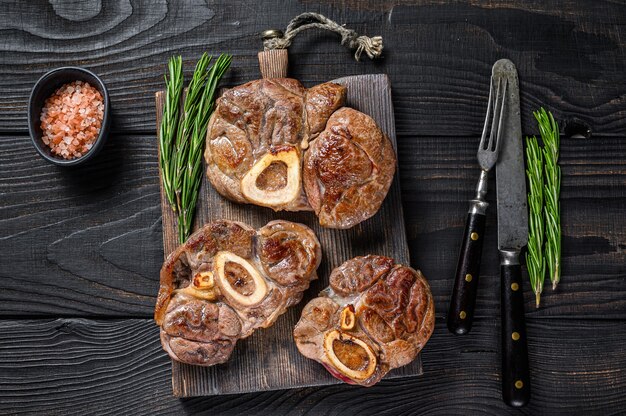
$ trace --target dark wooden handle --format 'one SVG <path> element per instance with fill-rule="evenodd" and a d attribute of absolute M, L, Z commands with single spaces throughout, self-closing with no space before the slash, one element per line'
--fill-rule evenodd
<path fill-rule="evenodd" d="M 521 265 L 501 265 L 502 285 L 501 289 L 502 343 L 502 387 L 503 399 L 509 406 L 520 407 L 526 405 L 530 398 L 530 385 L 524 305 L 521 275 Z"/>
<path fill-rule="evenodd" d="M 475 306 L 480 268 L 486 216 L 483 214 L 473 213 L 469 213 L 467 219 L 463 240 L 458 260 L 454 284 L 447 320 L 448 329 L 455 334 L 465 334 L 470 331 L 472 324 Z"/>

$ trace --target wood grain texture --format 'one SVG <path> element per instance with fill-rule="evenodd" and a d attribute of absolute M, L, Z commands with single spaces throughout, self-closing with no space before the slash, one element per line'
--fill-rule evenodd
<path fill-rule="evenodd" d="M 384 36 L 384 60 L 355 62 L 351 52 L 339 45 L 339 37 L 328 32 L 310 31 L 298 37 L 290 49 L 291 75 L 310 85 L 340 76 L 382 72 L 388 74 L 397 92 L 394 96 L 398 133 L 415 132 L 430 135 L 470 135 L 480 131 L 488 92 L 487 86 L 493 62 L 500 58 L 508 58 L 515 62 L 519 72 L 524 131 L 536 131 L 530 111 L 542 105 L 550 107 L 558 118 L 575 115 L 589 122 L 595 132 L 625 135 L 626 129 L 626 77 L 626 37 L 624 21 L 626 4 L 608 0 L 512 1 L 487 1 L 451 2 L 439 0 L 345 0 L 341 2 L 234 2 L 223 0 L 208 3 L 198 0 L 179 1 L 115 0 L 104 2 L 93 0 L 81 2 L 80 12 L 72 13 L 60 2 L 28 1 L 0 3 L 0 30 L 8 34 L 0 45 L 0 95 L 0 130 L 25 133 L 27 100 L 32 85 L 46 70 L 63 65 L 82 65 L 100 74 L 110 90 L 116 131 L 152 133 L 154 124 L 153 93 L 163 87 L 163 77 L 168 56 L 181 53 L 185 62 L 185 72 L 189 77 L 195 61 L 205 49 L 213 53 L 227 51 L 234 54 L 234 70 L 226 81 L 232 86 L 259 77 L 256 53 L 262 49 L 261 32 L 269 28 L 284 29 L 291 18 L 305 11 L 319 12 L 363 34 Z"/>
<path fill-rule="evenodd" d="M 283 78 L 287 77 L 288 67 L 288 51 L 285 49 L 278 49 L 274 50 L 265 50 L 258 53 L 259 66 L 262 78 Z"/>
<path fill-rule="evenodd" d="M 562 264 L 563 277 L 555 293 L 548 286 L 543 291 L 541 309 L 535 309 L 533 295 L 524 270 L 525 308 L 527 315 L 540 317 L 553 316 L 586 316 L 600 319 L 613 318 L 626 319 L 626 298 L 624 294 L 626 278 L 626 228 L 621 223 L 626 211 L 626 141 L 622 138 L 573 139 L 563 137 L 561 144 L 561 156 L 562 182 L 561 186 Z M 480 138 L 469 138 L 447 141 L 437 136 L 399 140 L 400 171 L 411 258 L 415 267 L 419 267 L 429 279 L 435 297 L 438 312 L 443 313 L 447 306 L 452 289 L 455 267 L 463 233 L 468 201 L 472 196 L 479 169 L 474 155 Z M 486 230 L 475 315 L 482 316 L 500 308 L 498 283 L 500 278 L 495 209 L 495 193 L 489 193 Z M 490 189 L 495 189 L 495 178 L 491 178 Z M 419 152 L 414 148 L 419 139 Z"/>
<path fill-rule="evenodd" d="M 158 272 L 163 258 L 156 140 L 154 136 L 114 135 L 92 166 L 70 171 L 52 166 L 38 157 L 27 137 L 0 136 L 0 251 L 0 316 L 118 316 L 151 317 L 154 305 L 154 296 L 158 289 Z M 564 138 L 561 151 L 563 175 L 562 208 L 563 244 L 563 277 L 557 293 L 546 287 L 541 309 L 535 309 L 530 288 L 526 285 L 526 312 L 534 316 L 586 317 L 626 319 L 625 287 L 626 237 L 626 139 L 616 137 L 596 137 L 590 140 Z M 398 136 L 400 179 L 412 265 L 422 270 L 431 284 L 439 317 L 447 308 L 468 202 L 472 195 L 478 169 L 474 155 L 479 138 L 405 136 Z M 498 256 L 496 248 L 495 195 L 491 195 L 476 315 L 484 317 L 498 307 Z"/>
<path fill-rule="evenodd" d="M 27 137 L 0 136 L 0 253 L 0 316 L 116 316 L 151 317 L 158 285 L 158 272 L 163 259 L 157 153 L 157 142 L 154 136 L 132 135 L 113 135 L 93 166 L 72 170 L 60 169 L 43 161 L 35 152 Z M 562 173 L 563 278 L 557 292 L 545 288 L 541 310 L 535 309 L 531 290 L 525 279 L 526 312 L 535 317 L 584 317 L 602 319 L 626 319 L 626 269 L 626 228 L 623 223 L 626 216 L 626 139 L 619 137 L 596 137 L 590 140 L 563 138 L 561 153 Z M 429 280 L 435 298 L 438 317 L 447 310 L 466 213 L 479 169 L 474 157 L 479 137 L 430 137 L 415 135 L 398 136 L 400 179 L 412 266 L 422 270 Z M 476 311 L 476 317 L 488 316 L 499 307 L 499 266 L 495 218 L 495 195 L 491 193 Z M 309 214 L 299 214 L 310 220 Z"/>
<path fill-rule="evenodd" d="M 348 230 L 331 230 L 319 226 L 317 217 L 310 212 L 278 212 L 262 207 L 232 203 L 217 193 L 204 177 L 202 183 L 195 223 L 195 230 L 208 222 L 225 218 L 245 223 L 258 228 L 275 219 L 280 218 L 305 224 L 314 230 L 322 246 L 323 259 L 318 272 L 319 279 L 313 283 L 298 306 L 290 309 L 269 329 L 256 331 L 251 337 L 241 341 L 227 364 L 209 367 L 195 366 L 172 362 L 172 380 L 174 395 L 182 397 L 270 390 L 332 384 L 339 382 L 315 362 L 302 356 L 296 349 L 292 334 L 294 327 L 300 316 L 303 306 L 328 284 L 330 272 L 345 261 L 358 255 L 377 254 L 389 256 L 402 264 L 410 264 L 398 176 L 396 175 L 386 199 L 378 213 L 370 219 Z M 347 87 L 346 105 L 364 112 L 373 118 L 397 149 L 391 93 L 391 86 L 386 75 L 362 75 L 333 80 Z M 164 195 L 161 191 L 161 204 L 163 211 L 163 238 L 164 253 L 168 254 L 178 246 L 175 219 Z M 413 363 L 390 372 L 388 378 L 421 374 L 421 364 L 419 356 Z M 157 126 L 160 122 L 164 97 L 162 93 L 156 93 Z"/>
<path fill-rule="evenodd" d="M 107 315 L 148 317 L 152 314 L 155 296 L 158 290 L 158 275 L 163 256 L 162 252 L 156 141 L 154 137 L 113 135 L 101 153 L 88 166 L 69 169 L 52 166 L 37 155 L 28 137 L 0 136 L 0 246 L 2 267 L 0 271 L 0 316 L 64 316 Z"/>
<path fill-rule="evenodd" d="M 607 0 L 470 0 L 462 3 L 443 0 L 362 0 L 281 2 L 125 0 L 68 2 L 37 0 L 0 2 L 0 252 L 0 373 L 0 414 L 297 414 L 442 414 L 615 415 L 624 413 L 624 338 L 626 263 L 626 89 L 625 4 Z M 163 87 L 162 75 L 169 56 L 182 53 L 188 80 L 195 61 L 203 51 L 234 53 L 235 63 L 225 82 L 231 86 L 259 77 L 257 53 L 261 48 L 260 32 L 268 28 L 283 28 L 292 17 L 304 11 L 319 12 L 365 35 L 382 35 L 386 43 L 383 60 L 356 62 L 333 34 L 313 30 L 296 39 L 290 51 L 290 73 L 308 86 L 340 76 L 387 72 L 393 84 L 402 195 L 412 263 L 428 276 L 436 299 L 438 318 L 435 333 L 423 354 L 425 375 L 414 378 L 386 380 L 372 389 L 362 390 L 341 385 L 250 394 L 176 400 L 171 397 L 169 361 L 161 349 L 151 317 L 162 254 L 153 93 Z M 592 140 L 563 139 L 563 178 L 564 276 L 557 292 L 545 289 L 542 308 L 535 311 L 529 286 L 525 285 L 533 397 L 529 407 L 519 412 L 504 407 L 500 398 L 498 357 L 498 280 L 495 223 L 489 218 L 474 329 L 468 338 L 448 335 L 443 322 L 465 217 L 478 169 L 474 157 L 486 106 L 488 77 L 494 60 L 506 57 L 518 64 L 521 86 L 524 133 L 536 131 L 531 112 L 543 104 L 560 119 L 575 115 L 590 123 L 595 134 Z M 45 70 L 64 65 L 86 66 L 103 77 L 112 96 L 115 134 L 94 165 L 73 171 L 52 167 L 37 157 L 26 135 L 26 105 L 31 86 Z M 107 317 L 105 321 L 70 319 L 27 321 L 26 317 L 70 316 Z M 147 318 L 112 321 L 110 317 Z"/>
<path fill-rule="evenodd" d="M 170 364 L 158 341 L 158 330 L 151 320 L 136 319 L 97 321 L 82 319 L 68 319 L 0 321 L 0 413 L 10 415 L 64 415 L 68 414 L 141 415 L 197 414 L 202 415 L 344 415 L 348 414 L 371 415 L 567 415 L 578 414 L 607 416 L 621 414 L 626 403 L 626 351 L 623 347 L 624 322 L 605 321 L 545 319 L 529 319 L 528 326 L 531 369 L 532 399 L 530 405 L 520 411 L 508 408 L 500 399 L 499 358 L 497 340 L 499 336 L 498 320 L 495 316 L 476 320 L 471 335 L 460 338 L 449 333 L 443 320 L 438 319 L 433 337 L 423 351 L 424 373 L 421 377 L 386 380 L 369 389 L 343 385 L 238 395 L 229 395 L 179 400 L 172 397 L 169 383 Z"/>

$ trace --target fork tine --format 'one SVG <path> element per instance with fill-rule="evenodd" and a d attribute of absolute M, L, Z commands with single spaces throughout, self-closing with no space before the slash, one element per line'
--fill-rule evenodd
<path fill-rule="evenodd" d="M 506 101 L 506 95 L 508 84 L 508 79 L 505 79 L 503 90 L 502 99 L 501 110 L 500 110 L 498 126 L 497 131 L 496 142 L 494 146 L 494 151 L 498 151 L 500 147 L 502 141 L 501 137 L 502 133 L 503 116 L 505 112 L 504 109 Z"/>
<path fill-rule="evenodd" d="M 499 115 L 502 111 L 503 105 L 503 100 L 500 95 L 502 80 L 502 78 L 498 78 L 494 109 L 492 117 L 493 117 L 491 124 L 491 130 L 488 144 L 486 149 L 492 151 L 494 148 L 494 140 L 496 137 L 498 132 L 497 131 L 498 126 L 497 123 Z"/>
<path fill-rule="evenodd" d="M 479 145 L 479 149 L 485 149 L 485 141 L 487 133 L 489 129 L 489 124 L 490 114 L 492 110 L 493 94 L 493 76 L 490 80 L 490 86 L 488 102 L 488 107 L 486 113 L 484 125 L 482 134 L 481 139 Z"/>

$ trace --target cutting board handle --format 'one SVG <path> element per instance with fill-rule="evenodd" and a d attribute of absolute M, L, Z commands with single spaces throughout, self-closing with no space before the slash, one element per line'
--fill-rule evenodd
<path fill-rule="evenodd" d="M 362 35 L 337 23 L 318 13 L 305 12 L 291 20 L 284 33 L 276 29 L 270 29 L 261 33 L 265 50 L 258 53 L 261 74 L 263 78 L 287 78 L 288 60 L 287 49 L 296 35 L 304 30 L 313 29 L 323 29 L 336 33 L 341 36 L 341 44 L 355 51 L 355 58 L 358 62 L 363 52 L 371 59 L 380 57 L 383 49 L 383 40 L 381 36 L 370 37 Z"/>
<path fill-rule="evenodd" d="M 288 60 L 288 54 L 287 49 L 273 49 L 271 50 L 265 50 L 258 53 L 258 57 L 262 78 L 287 78 Z"/>

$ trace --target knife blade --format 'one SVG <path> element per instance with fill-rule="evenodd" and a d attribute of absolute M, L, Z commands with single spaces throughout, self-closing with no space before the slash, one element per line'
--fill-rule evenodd
<path fill-rule="evenodd" d="M 530 384 L 526 334 L 524 314 L 524 304 L 519 256 L 522 248 L 528 243 L 528 214 L 520 113 L 519 82 L 515 66 L 510 60 L 502 60 L 501 70 L 509 82 L 506 100 L 506 113 L 503 120 L 504 138 L 496 168 L 498 242 L 501 264 L 501 308 L 502 370 L 502 389 L 503 399 L 508 405 L 516 407 L 524 406 L 530 400 Z"/>

